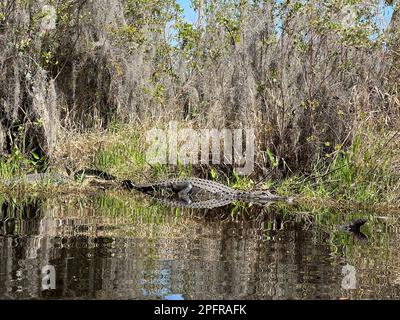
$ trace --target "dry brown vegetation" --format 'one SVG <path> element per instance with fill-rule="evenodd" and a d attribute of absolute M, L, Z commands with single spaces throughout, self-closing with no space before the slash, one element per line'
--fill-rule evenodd
<path fill-rule="evenodd" d="M 194 1 L 199 16 L 196 24 L 185 22 L 175 1 L 139 0 L 88 1 L 84 0 L 33 1 L 0 0 L 0 145 L 4 152 L 3 161 L 16 148 L 29 157 L 31 151 L 53 163 L 64 163 L 65 158 L 80 159 L 86 164 L 95 164 L 94 154 L 103 151 L 103 133 L 116 123 L 127 123 L 139 133 L 153 125 L 166 123 L 170 120 L 187 121 L 200 128 L 223 128 L 254 127 L 256 134 L 257 175 L 272 172 L 271 177 L 280 178 L 295 174 L 320 175 L 336 169 L 334 159 L 346 158 L 346 153 L 357 137 L 361 151 L 352 158 L 372 164 L 382 162 L 391 164 L 384 173 L 398 182 L 400 110 L 399 87 L 399 1 L 390 2 L 394 12 L 388 26 L 383 30 L 378 28 L 378 1 L 325 1 L 317 4 L 298 1 Z M 350 6 L 355 12 L 349 22 L 343 9 Z M 271 163 L 267 150 L 278 160 L 276 166 Z M 369 173 L 370 167 L 364 166 L 361 171 Z M 370 160 L 364 157 L 371 150 Z M 361 179 L 372 179 L 368 174 Z"/>

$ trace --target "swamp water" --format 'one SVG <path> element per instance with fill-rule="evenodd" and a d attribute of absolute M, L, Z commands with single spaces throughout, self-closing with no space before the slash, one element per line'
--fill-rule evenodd
<path fill-rule="evenodd" d="M 0 299 L 302 299 L 400 299 L 400 220 L 398 216 L 380 212 L 320 210 L 309 211 L 293 207 L 273 204 L 267 207 L 230 205 L 214 209 L 180 209 L 166 206 L 148 198 L 102 194 L 77 198 L 45 198 L 41 197 L 19 198 L 0 197 Z M 346 233 L 337 229 L 340 225 L 360 216 L 369 220 L 361 229 L 363 234 Z"/>

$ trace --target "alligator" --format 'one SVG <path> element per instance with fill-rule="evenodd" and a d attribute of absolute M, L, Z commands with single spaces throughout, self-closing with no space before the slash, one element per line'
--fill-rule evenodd
<path fill-rule="evenodd" d="M 175 207 L 190 209 L 213 209 L 217 208 L 224 207 L 231 204 L 233 200 L 229 199 L 212 199 L 190 202 L 178 199 L 176 199 L 168 197 L 153 197 L 154 200 L 159 203 L 165 205 Z"/>
<path fill-rule="evenodd" d="M 54 172 L 34 173 L 20 176 L 9 179 L 5 179 L 0 182 L 6 186 L 11 186 L 19 184 L 49 184 L 58 185 L 62 184 L 76 180 L 90 177 L 99 178 L 105 180 L 116 180 L 117 178 L 103 171 L 95 169 L 83 169 L 76 172 L 71 176 L 66 175 Z"/>
<path fill-rule="evenodd" d="M 58 185 L 64 183 L 71 180 L 69 177 L 58 173 L 50 173 L 44 172 L 46 173 L 36 173 L 28 174 L 10 179 L 5 179 L 1 181 L 1 184 L 5 186 L 11 186 L 19 184 L 40 184 L 38 183 L 45 184 L 53 184 Z"/>
<path fill-rule="evenodd" d="M 178 199 L 186 202 L 191 203 L 193 199 L 200 199 L 201 202 L 204 199 L 221 199 L 234 201 L 239 200 L 248 202 L 265 203 L 269 203 L 275 201 L 284 201 L 291 202 L 294 200 L 290 197 L 274 195 L 268 191 L 245 191 L 234 189 L 220 183 L 208 180 L 197 178 L 179 178 L 177 179 L 169 179 L 153 183 L 141 184 L 135 184 L 130 180 L 126 180 L 122 181 L 122 186 L 128 190 L 136 190 L 148 194 L 154 195 L 161 192 L 164 195 L 169 192 L 178 196 Z"/>
<path fill-rule="evenodd" d="M 161 198 L 172 199 L 176 195 L 179 201 L 187 205 L 193 202 L 202 203 L 197 205 L 204 207 L 208 204 L 215 208 L 215 205 L 222 206 L 228 200 L 232 202 L 237 200 L 241 201 L 265 204 L 276 201 L 286 201 L 291 203 L 294 199 L 284 196 L 278 196 L 273 194 L 268 191 L 244 191 L 231 188 L 223 184 L 209 180 L 197 178 L 169 179 L 152 183 L 140 184 L 136 184 L 129 180 L 124 180 L 121 182 L 115 177 L 103 171 L 94 169 L 83 169 L 70 176 L 63 175 L 58 173 L 39 173 L 29 174 L 19 177 L 2 181 L 2 185 L 11 186 L 20 183 L 32 184 L 49 183 L 57 185 L 85 178 L 89 176 L 106 180 L 117 182 L 123 188 L 127 190 L 135 190 Z"/>

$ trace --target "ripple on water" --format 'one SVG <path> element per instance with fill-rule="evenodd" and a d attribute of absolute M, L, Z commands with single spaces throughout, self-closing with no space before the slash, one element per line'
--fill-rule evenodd
<path fill-rule="evenodd" d="M 65 200 L 55 199 L 20 199 L 8 202 L 2 199 L 0 221 L 0 299 L 34 298 L 159 299 L 175 300 L 184 299 L 277 299 L 400 298 L 400 281 L 399 218 L 389 216 L 376 218 L 373 213 L 369 215 L 369 222 L 361 228 L 368 241 L 363 241 L 351 234 L 338 231 L 336 227 L 345 222 L 343 217 L 358 216 L 360 212 L 339 212 L 324 210 L 314 222 L 278 207 L 235 208 L 235 215 L 231 214 L 232 206 L 209 210 L 188 210 L 171 208 L 143 199 L 125 199 L 103 195 L 98 197 Z M 55 267 L 55 290 L 43 291 L 41 270 L 47 264 Z"/>

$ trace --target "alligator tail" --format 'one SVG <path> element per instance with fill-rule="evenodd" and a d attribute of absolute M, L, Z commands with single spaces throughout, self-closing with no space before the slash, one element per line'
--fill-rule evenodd
<path fill-rule="evenodd" d="M 274 195 L 268 191 L 254 191 L 252 192 L 239 192 L 237 196 L 238 200 L 244 200 L 258 202 L 263 202 L 282 201 L 286 201 L 290 203 L 294 202 L 292 197 Z"/>

